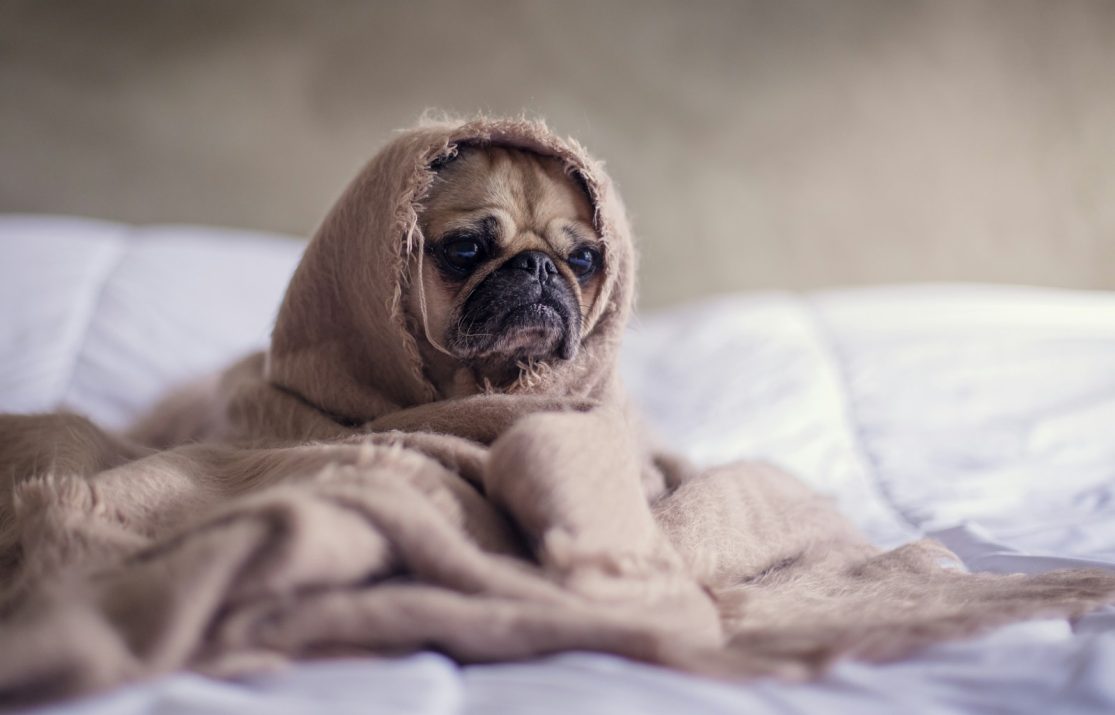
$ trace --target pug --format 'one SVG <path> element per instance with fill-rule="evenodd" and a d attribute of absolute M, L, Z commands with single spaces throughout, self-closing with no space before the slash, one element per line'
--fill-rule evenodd
<path fill-rule="evenodd" d="M 583 324 L 602 286 L 605 256 L 601 239 L 593 224 L 593 209 L 586 189 L 558 160 L 515 148 L 467 146 L 440 165 L 418 217 L 424 240 L 424 251 L 408 282 L 408 309 L 429 376 L 444 397 L 457 397 L 482 391 L 513 390 L 533 373 L 555 362 L 570 360 L 577 354 Z"/>

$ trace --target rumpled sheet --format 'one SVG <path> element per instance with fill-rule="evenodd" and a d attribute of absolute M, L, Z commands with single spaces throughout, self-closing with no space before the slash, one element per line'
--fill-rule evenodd
<path fill-rule="evenodd" d="M 977 568 L 1017 571 L 1111 562 L 1114 538 L 1110 528 L 1113 448 L 1103 436 L 1115 401 L 1111 365 L 1115 363 L 1115 303 L 1110 296 L 994 288 L 950 287 L 866 291 L 799 298 L 776 296 L 720 301 L 642 321 L 629 338 L 624 374 L 633 393 L 665 432 L 692 424 L 695 438 L 683 442 L 696 460 L 714 463 L 733 456 L 770 457 L 838 498 L 845 510 L 882 545 L 929 531 Z M 841 707 L 860 712 L 925 709 L 930 702 L 990 708 L 1028 707 L 1036 711 L 1098 711 L 1111 706 L 1109 613 L 1082 618 L 1074 636 L 1063 621 L 1018 625 L 977 642 L 934 647 L 918 658 L 890 666 L 840 665 L 824 682 L 807 686 L 757 685 L 728 687 L 597 656 L 564 656 L 547 663 L 458 669 L 434 655 L 383 664 L 343 662 L 299 667 L 292 674 L 256 679 L 248 689 L 181 676 L 87 704 L 107 706 L 115 698 L 158 698 L 160 689 L 247 705 L 273 703 L 287 690 L 328 687 L 328 696 L 368 706 L 367 696 L 343 688 L 387 668 L 403 683 L 406 672 L 426 683 L 423 705 L 417 712 L 491 711 L 498 704 L 509 709 L 529 682 L 531 702 L 538 704 L 538 687 L 563 696 L 559 710 L 568 711 L 573 683 L 585 694 L 617 696 L 633 708 L 653 702 L 674 713 L 682 702 L 705 710 Z M 98 395 L 73 389 L 64 369 L 48 376 L 49 361 L 26 360 L 97 417 L 109 416 L 112 407 L 97 408 Z M 77 352 L 121 326 L 119 314 L 98 331 L 88 322 Z M 702 413 L 711 425 L 720 410 L 738 416 L 734 425 L 700 436 Z M 709 370 L 662 380 L 663 371 L 700 359 Z M 111 369 L 94 354 L 57 364 L 87 370 Z M 1051 561 L 1012 553 L 1011 547 L 1078 558 L 1079 562 Z M 936 482 L 926 483 L 926 457 L 932 459 Z M 680 332 L 693 339 L 685 350 L 676 350 Z M 111 295 L 109 278 L 95 294 Z M 56 405 L 58 398 L 42 395 L 45 408 Z M 57 315 L 82 324 L 63 307 Z M 13 345 L 6 323 L 3 346 Z M 66 284 L 81 272 L 76 262 Z M 718 379 L 716 392 L 702 381 Z M 3 408 L 12 407 L 5 389 Z"/>

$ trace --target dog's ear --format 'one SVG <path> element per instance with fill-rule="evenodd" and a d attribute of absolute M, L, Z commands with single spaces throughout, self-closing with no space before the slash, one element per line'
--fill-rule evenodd
<path fill-rule="evenodd" d="M 459 155 L 459 151 L 457 145 L 450 145 L 443 153 L 435 157 L 429 164 L 430 170 L 436 172 L 440 170 L 457 159 Z"/>

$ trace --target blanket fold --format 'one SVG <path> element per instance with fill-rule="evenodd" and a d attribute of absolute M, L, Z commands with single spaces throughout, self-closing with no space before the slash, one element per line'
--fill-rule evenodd
<path fill-rule="evenodd" d="M 617 352 L 634 296 L 634 249 L 622 204 L 602 166 L 573 141 L 559 138 L 538 121 L 481 119 L 429 123 L 398 135 L 352 182 L 310 243 L 280 308 L 270 350 L 235 364 L 222 377 L 173 397 L 126 436 L 110 435 L 75 415 L 0 416 L 0 676 L 0 703 L 9 704 L 83 693 L 185 667 L 225 677 L 277 666 L 291 659 L 353 653 L 392 654 L 433 647 L 463 662 L 500 661 L 583 648 L 722 677 L 809 677 L 840 656 L 890 660 L 923 645 L 1029 617 L 1078 614 L 1115 598 L 1115 574 L 1068 570 L 1034 576 L 969 574 L 944 546 L 925 540 L 882 553 L 821 497 L 771 465 L 738 463 L 701 471 L 654 447 L 643 433 L 617 378 Z M 446 400 L 426 376 L 417 344 L 422 319 L 402 290 L 424 245 L 417 218 L 437 164 L 465 144 L 518 147 L 560 159 L 592 200 L 606 262 L 603 287 L 585 322 L 577 355 L 505 390 Z"/>

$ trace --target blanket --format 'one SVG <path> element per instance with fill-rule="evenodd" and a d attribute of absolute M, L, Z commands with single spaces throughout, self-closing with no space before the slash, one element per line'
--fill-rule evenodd
<path fill-rule="evenodd" d="M 75 414 L 0 417 L 0 668 L 0 702 L 8 704 L 82 693 L 182 668 L 228 677 L 303 658 L 356 653 L 392 654 L 433 647 L 463 662 L 521 659 L 570 649 L 597 650 L 694 672 L 733 678 L 813 676 L 836 658 L 894 659 L 920 646 L 1024 618 L 1076 614 L 1115 599 L 1115 576 L 1099 571 L 1059 571 L 1036 576 L 969 574 L 944 546 L 924 540 L 885 553 L 875 548 L 825 500 L 779 469 L 747 462 L 700 471 L 657 447 L 627 403 L 616 367 L 618 345 L 634 299 L 635 251 L 623 206 L 604 168 L 574 141 L 558 137 L 539 121 L 481 119 L 431 122 L 400 134 L 351 182 L 310 243 L 281 305 L 270 348 L 171 398 L 126 435 L 110 434 Z M 425 318 L 403 290 L 424 247 L 418 220 L 436 165 L 467 144 L 512 146 L 559 158 L 590 195 L 605 256 L 604 286 L 587 318 L 575 358 L 532 373 L 510 389 L 445 400 L 426 376 L 417 343 Z"/>

